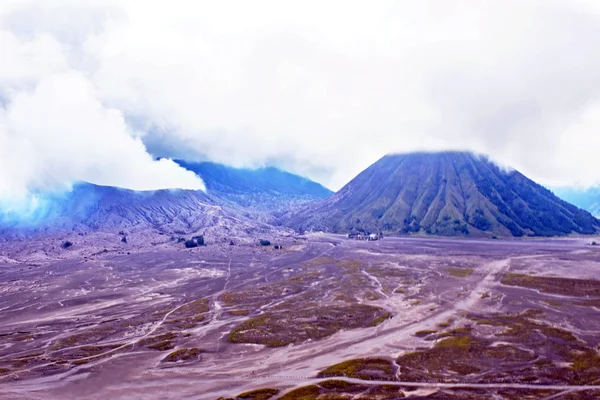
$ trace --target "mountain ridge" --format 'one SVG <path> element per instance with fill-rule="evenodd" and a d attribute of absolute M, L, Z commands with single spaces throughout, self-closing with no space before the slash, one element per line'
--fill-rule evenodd
<path fill-rule="evenodd" d="M 273 167 L 265 167 L 253 169 L 247 168 L 236 168 L 221 164 L 206 161 L 202 162 L 192 162 L 181 160 L 174 160 L 178 165 L 193 172 L 203 179 L 208 193 L 243 207 L 272 212 L 284 210 L 309 202 L 324 199 L 334 193 L 322 185 L 307 178 Z"/>

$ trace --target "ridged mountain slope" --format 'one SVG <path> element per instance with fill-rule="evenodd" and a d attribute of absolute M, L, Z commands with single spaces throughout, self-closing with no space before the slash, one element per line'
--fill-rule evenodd
<path fill-rule="evenodd" d="M 346 232 L 354 229 L 367 232 L 384 232 L 393 234 L 422 233 L 441 235 L 522 236 L 550 236 L 574 233 L 591 234 L 600 231 L 600 222 L 589 213 L 561 200 L 548 190 L 529 179 L 517 171 L 506 171 L 484 157 L 465 152 L 439 152 L 387 155 L 361 173 L 332 197 L 286 216 L 283 223 L 298 230 L 310 229 L 337 232 Z"/>
<path fill-rule="evenodd" d="M 221 206 L 220 201 L 202 191 L 182 190 L 135 191 L 86 183 L 81 183 L 74 186 L 71 191 L 63 194 L 49 194 L 41 197 L 38 206 L 33 212 L 23 216 L 7 214 L 0 215 L 0 232 L 31 231 L 38 233 L 64 231 L 98 231 L 113 232 L 151 229 L 166 234 L 179 233 L 191 233 L 213 229 L 219 229 L 239 234 L 271 229 L 268 225 L 244 217 L 238 210 Z"/>
<path fill-rule="evenodd" d="M 284 210 L 329 196 L 332 192 L 316 182 L 275 168 L 243 169 L 209 162 L 195 163 L 176 161 L 183 167 L 195 172 L 204 180 L 208 191 L 178 190 L 134 191 L 85 183 L 76 184 L 71 191 L 64 193 L 38 193 L 35 199 L 36 207 L 23 213 L 0 208 L 0 233 L 7 235 L 29 232 L 49 232 L 78 230 L 113 231 L 150 228 L 159 232 L 195 232 L 210 228 L 240 234 L 273 228 L 269 224 L 274 222 L 274 215 L 280 210 Z"/>
<path fill-rule="evenodd" d="M 275 212 L 317 200 L 321 200 L 330 196 L 334 193 L 317 182 L 273 167 L 267 167 L 255 169 L 237 168 L 210 162 L 197 162 L 175 161 L 181 166 L 199 175 L 205 183 L 209 194 L 232 202 L 243 207 L 247 207 L 262 211 Z"/>

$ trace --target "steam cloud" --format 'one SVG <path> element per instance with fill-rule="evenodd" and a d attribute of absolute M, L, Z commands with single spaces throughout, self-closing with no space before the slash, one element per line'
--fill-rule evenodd
<path fill-rule="evenodd" d="M 167 159 L 156 160 L 155 156 L 206 159 L 239 166 L 276 165 L 310 177 L 336 189 L 385 153 L 419 150 L 467 149 L 487 154 L 547 185 L 599 184 L 597 153 L 600 143 L 600 58 L 594 38 L 600 37 L 600 11 L 596 1 L 555 0 L 468 2 L 427 1 L 329 2 L 230 1 L 214 2 L 93 1 L 57 0 L 42 2 L 4 0 L 0 20 L 0 197 L 23 196 L 32 190 L 67 187 L 77 180 L 136 189 L 203 188 L 201 180 Z"/>

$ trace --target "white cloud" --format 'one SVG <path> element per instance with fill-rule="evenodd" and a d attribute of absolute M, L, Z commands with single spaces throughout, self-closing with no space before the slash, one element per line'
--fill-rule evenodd
<path fill-rule="evenodd" d="M 31 189 L 53 189 L 81 180 L 102 185 L 111 185 L 139 190 L 146 190 L 177 187 L 200 190 L 204 185 L 194 174 L 179 167 L 170 160 L 155 161 L 146 151 L 144 144 L 128 128 L 120 111 L 104 107 L 97 99 L 93 85 L 78 72 L 67 72 L 42 79 L 32 92 L 21 92 L 14 96 L 5 110 L 0 116 L 0 171 L 0 192 L 15 196 L 25 196 Z"/>
<path fill-rule="evenodd" d="M 3 60 L 0 64 L 0 172 L 0 197 L 25 199 L 32 190 L 50 190 L 69 187 L 73 182 L 84 181 L 139 190 L 171 188 L 204 189 L 202 181 L 192 173 L 181 168 L 167 158 L 157 161 L 149 154 L 140 138 L 126 123 L 122 112 L 105 104 L 98 98 L 97 89 L 89 78 L 89 71 L 84 68 L 75 68 L 85 64 L 80 50 L 71 46 L 79 40 L 68 40 L 71 28 L 77 36 L 82 34 L 81 25 L 76 24 L 52 25 L 43 24 L 51 15 L 38 7 L 24 10 L 14 7 L 18 20 L 36 22 L 33 26 L 16 25 L 9 14 L 8 19 L 13 30 L 0 29 L 0 47 Z M 70 10 L 67 3 L 62 9 Z"/>
<path fill-rule="evenodd" d="M 93 178 L 105 184 L 147 187 L 146 174 L 166 177 L 149 181 L 156 184 L 192 185 L 176 166 L 153 163 L 136 135 L 157 155 L 199 157 L 235 165 L 258 165 L 274 163 L 338 188 L 385 153 L 429 149 L 468 149 L 485 153 L 537 180 L 552 185 L 600 183 L 597 159 L 589 144 L 597 142 L 600 120 L 590 115 L 600 100 L 600 56 L 594 38 L 600 37 L 600 10 L 594 1 L 557 0 L 440 1 L 321 2 L 239 1 L 204 2 L 112 1 L 81 2 L 64 0 L 43 2 L 13 2 L 0 17 L 0 43 L 10 42 L 11 65 L 27 65 L 4 72 L 0 65 L 0 93 L 7 98 L 7 115 L 25 95 L 36 97 L 46 83 L 78 80 L 105 121 L 103 131 L 80 118 L 68 123 L 73 113 L 58 114 L 52 104 L 39 103 L 29 119 L 90 128 L 87 138 L 104 144 L 108 127 L 117 130 L 126 150 L 118 151 L 112 145 L 101 159 L 93 150 L 67 146 L 70 151 L 84 154 L 70 174 L 39 177 L 35 184 Z M 54 146 L 47 162 L 64 167 L 62 146 Z M 127 162 L 131 173 L 123 177 L 108 166 Z M 35 156 L 22 167 L 37 172 Z M 42 122 L 47 136 L 59 134 Z M 44 102 L 53 103 L 53 93 L 44 96 Z M 7 146 L 25 146 L 12 140 Z M 32 96 L 31 84 L 39 86 Z M 25 127 L 18 134 L 27 138 Z"/>

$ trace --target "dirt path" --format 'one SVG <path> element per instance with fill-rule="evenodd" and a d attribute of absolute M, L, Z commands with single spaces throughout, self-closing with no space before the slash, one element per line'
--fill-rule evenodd
<path fill-rule="evenodd" d="M 150 336 L 156 332 L 164 323 L 169 316 L 181 308 L 196 301 L 197 299 L 191 301 L 180 305 L 167 312 L 165 315 L 152 329 L 142 336 L 136 338 L 120 346 L 100 354 L 72 360 L 71 363 L 90 361 L 90 360 L 99 359 L 117 352 L 130 346 L 134 345 L 141 340 Z M 27 369 L 17 371 L 2 376 L 1 378 L 4 379 L 18 376 L 18 375 L 26 372 L 30 372 L 37 369 L 48 366 L 53 365 L 53 363 L 46 363 L 48 364 L 43 364 Z"/>
<path fill-rule="evenodd" d="M 506 383 L 440 383 L 418 382 L 389 381 L 387 380 L 367 380 L 355 378 L 339 377 L 323 378 L 301 377 L 277 376 L 273 376 L 263 377 L 269 379 L 294 380 L 296 385 L 304 385 L 317 384 L 332 379 L 345 381 L 351 383 L 373 385 L 386 385 L 412 387 L 431 388 L 440 388 L 451 389 L 462 388 L 485 389 L 522 389 L 545 390 L 579 391 L 586 390 L 595 390 L 600 391 L 600 386 L 596 385 L 554 385 L 532 384 Z"/>
<path fill-rule="evenodd" d="M 418 382 L 389 381 L 385 380 L 366 380 L 354 378 L 340 377 L 321 378 L 307 377 L 297 377 L 282 375 L 273 375 L 271 376 L 254 376 L 238 377 L 238 379 L 245 379 L 256 381 L 256 387 L 267 387 L 275 382 L 279 384 L 287 383 L 296 387 L 318 384 L 325 381 L 334 379 L 356 384 L 375 386 L 380 385 L 404 387 L 428 389 L 505 389 L 528 390 L 555 390 L 561 391 L 543 399 L 544 400 L 557 399 L 566 394 L 575 392 L 591 390 L 600 391 L 600 387 L 596 385 L 553 385 L 531 384 L 509 383 L 440 383 Z M 199 399 L 214 399 L 214 396 L 210 397 L 204 397 L 200 396 Z M 201 376 L 198 380 L 204 380 Z"/>

